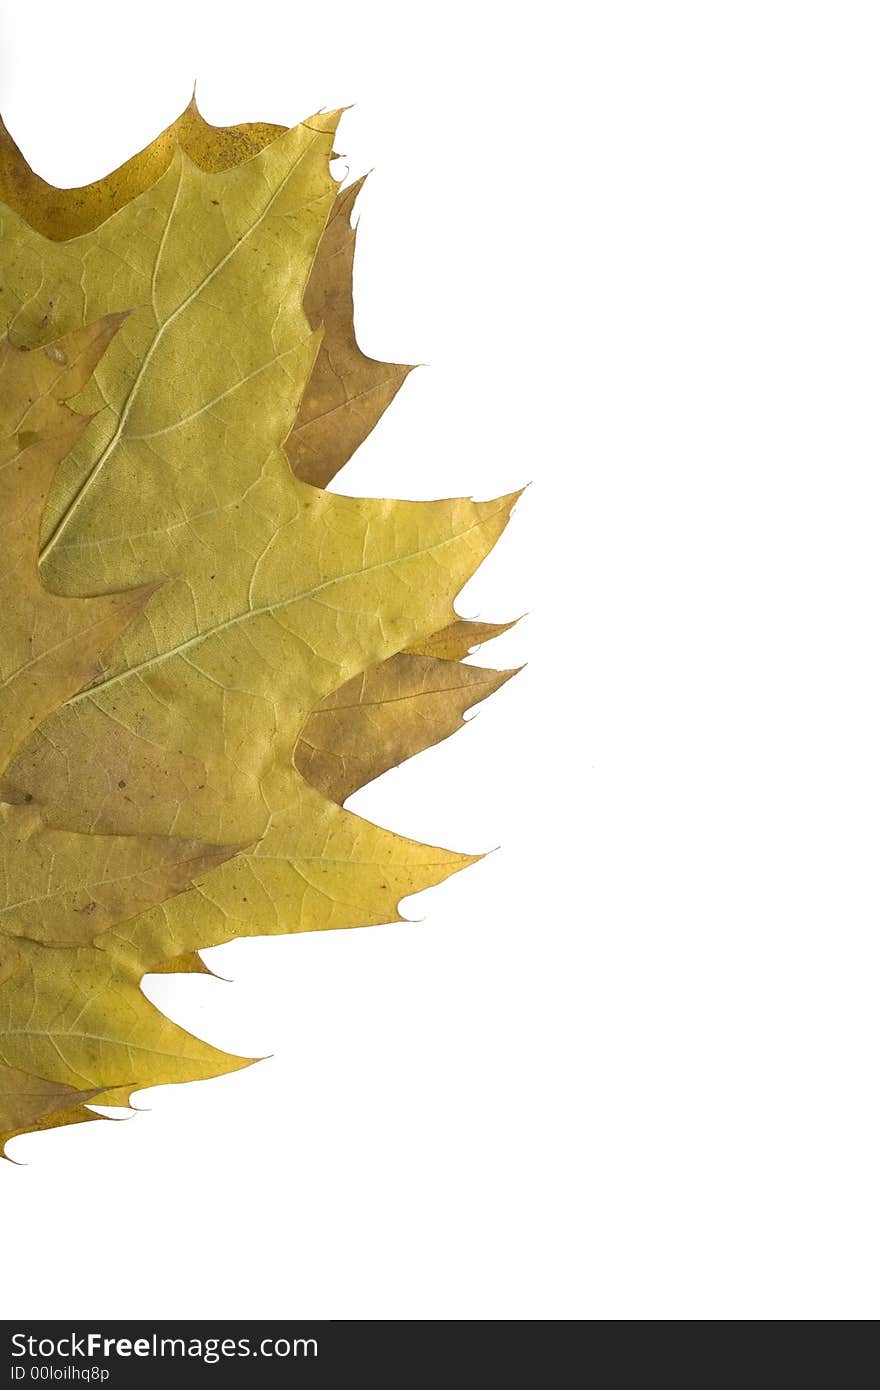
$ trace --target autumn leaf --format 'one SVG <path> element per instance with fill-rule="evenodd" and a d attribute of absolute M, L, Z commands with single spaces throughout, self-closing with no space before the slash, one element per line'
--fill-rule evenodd
<path fill-rule="evenodd" d="M 351 212 L 363 178 L 337 194 L 304 290 L 304 309 L 313 328 L 323 330 L 322 343 L 285 447 L 293 469 L 304 480 L 325 487 L 372 429 L 412 367 L 377 362 L 362 354 L 355 339 L 352 286 L 355 240 Z M 67 241 L 94 231 L 114 213 L 146 191 L 167 171 L 180 148 L 201 171 L 218 173 L 244 163 L 286 132 L 284 126 L 257 124 L 215 128 L 203 119 L 194 98 L 184 112 L 145 149 L 103 180 L 78 189 L 56 189 L 32 171 L 5 126 L 0 121 L 0 200 L 43 236 L 54 241 Z"/>
<path fill-rule="evenodd" d="M 462 726 L 465 711 L 498 689 L 516 672 L 481 669 L 454 661 L 403 653 L 373 666 L 332 693 L 310 715 L 294 747 L 294 763 L 303 778 L 329 799 L 342 804 L 354 791 L 421 751 L 445 739 Z M 151 968 L 157 973 L 212 973 L 196 952 L 188 952 Z M 444 640 L 465 655 L 468 633 L 458 629 L 492 626 L 462 623 Z M 442 633 L 437 635 L 440 646 L 444 641 Z M 504 630 L 511 625 L 497 625 Z"/>
<path fill-rule="evenodd" d="M 464 711 L 499 688 L 515 672 L 497 671 L 402 653 L 354 678 L 327 697 L 311 714 L 297 742 L 293 761 L 303 777 L 325 796 L 341 804 L 353 792 L 413 754 L 442 741 L 463 723 Z"/>
<path fill-rule="evenodd" d="M 147 602 L 153 590 L 151 586 L 74 602 L 47 592 L 36 571 L 40 516 L 58 463 L 82 434 L 90 420 L 64 404 L 82 388 L 125 316 L 112 315 L 38 351 L 20 351 L 7 340 L 0 342 L 0 602 L 4 614 L 0 661 L 0 766 L 5 766 L 18 745 L 48 712 L 99 672 L 99 656 Z"/>
<path fill-rule="evenodd" d="M 115 212 L 149 188 L 168 168 L 179 146 L 199 168 L 215 173 L 245 161 L 282 133 L 286 127 L 256 123 L 227 127 L 213 127 L 202 119 L 194 97 L 182 115 L 143 150 L 107 176 L 87 186 L 76 188 L 57 188 L 40 178 L 30 167 L 4 123 L 0 120 L 0 201 L 49 240 L 66 241 L 95 230 Z"/>
<path fill-rule="evenodd" d="M 8 207 L 0 211 L 6 265 L 0 295 L 14 344 L 82 330 L 85 319 L 114 315 L 116 333 L 72 404 L 89 421 L 70 437 L 43 514 L 38 574 L 57 601 L 88 606 L 109 593 L 135 592 L 148 610 L 122 632 L 99 666 L 57 698 L 42 690 L 39 724 L 15 752 L 3 778 L 16 872 L 38 906 L 23 927 L 21 888 L 13 890 L 0 1004 L 0 1062 L 9 1070 L 80 1094 L 55 1093 L 57 1115 L 77 1112 L 85 1092 L 124 1101 L 137 1087 L 214 1075 L 245 1064 L 185 1034 L 150 1006 L 139 988 L 143 973 L 161 968 L 198 969 L 192 952 L 238 937 L 399 921 L 398 901 L 474 861 L 472 856 L 416 844 L 355 817 L 338 804 L 353 786 L 452 731 L 465 709 L 509 676 L 462 666 L 453 658 L 504 627 L 455 619 L 454 598 L 502 532 L 517 494 L 491 501 L 394 502 L 334 495 L 297 477 L 287 454 L 311 450 L 329 479 L 376 420 L 408 370 L 369 362 L 355 344 L 351 300 L 351 193 L 339 195 L 329 170 L 337 112 L 285 131 L 253 126 L 213 140 L 193 110 L 146 152 L 78 198 L 24 180 L 8 145 L 0 145 Z M 54 834 L 89 845 L 75 860 L 45 839 Z M 48 860 L 71 869 L 45 882 Z"/>
<path fill-rule="evenodd" d="M 222 842 L 255 840 L 289 803 L 289 760 L 300 727 L 313 706 L 359 671 L 442 627 L 456 593 L 499 535 L 514 497 L 492 502 L 379 503 L 320 492 L 293 479 L 279 444 L 287 434 L 293 374 L 308 375 L 316 342 L 292 286 L 304 282 L 335 193 L 327 168 L 335 117 L 280 136 L 251 160 L 220 175 L 201 172 L 179 148 L 166 174 L 93 233 L 65 243 L 48 242 L 21 221 L 9 226 L 7 242 L 19 250 L 3 293 L 20 298 L 17 319 L 41 319 L 20 267 L 39 267 L 40 282 L 55 285 L 57 315 L 75 290 L 98 308 L 118 297 L 147 305 L 129 315 L 95 372 L 95 389 L 106 404 L 62 468 L 44 526 L 43 575 L 52 587 L 81 593 L 171 578 L 152 599 L 149 623 L 132 628 L 117 645 L 117 660 L 102 678 L 52 717 L 9 771 L 8 794 L 39 796 L 75 827 L 87 825 L 112 833 L 179 833 Z M 249 298 L 243 323 L 239 305 L 254 254 L 259 258 L 261 295 Z M 142 786 L 149 804 L 149 821 L 119 784 Z M 210 354 L 203 349 L 205 317 L 211 324 Z M 232 677 L 238 666 L 250 672 L 245 686 Z M 134 478 L 139 492 L 136 514 L 129 503 Z M 291 643 L 304 660 L 286 659 Z M 171 373 L 174 399 L 163 388 Z"/>
<path fill-rule="evenodd" d="M 78 1090 L 74 1087 L 43 1080 L 12 1068 L 0 1066 L 0 1154 L 6 1142 L 18 1135 L 42 1128 L 99 1119 L 99 1115 L 86 1108 L 86 1103 L 101 1094 L 96 1090 Z"/>
<path fill-rule="evenodd" d="M 284 446 L 292 467 L 304 481 L 326 486 L 375 426 L 411 368 L 374 361 L 360 351 L 354 332 L 353 279 L 355 232 L 350 222 L 353 205 L 364 179 L 337 193 L 308 277 L 303 306 L 312 328 L 321 332 L 320 346 Z M 220 172 L 244 162 L 286 132 L 283 126 L 260 124 L 214 127 L 203 119 L 194 98 L 179 118 L 142 151 L 104 179 L 82 188 L 57 189 L 34 174 L 4 125 L 0 121 L 0 196 L 22 219 L 51 240 L 66 241 L 98 228 L 111 214 L 151 186 L 168 169 L 178 147 L 204 172 Z M 411 651 L 449 660 L 462 658 L 477 645 L 506 630 L 511 624 L 467 623 L 450 614 L 452 621 Z M 406 725 L 403 721 L 396 739 L 403 759 L 420 749 L 405 749 Z M 389 691 L 387 717 L 393 722 L 396 712 L 392 684 L 385 678 L 382 685 Z M 455 719 L 455 709 L 450 705 L 448 718 Z"/>
<path fill-rule="evenodd" d="M 514 626 L 514 622 L 492 623 L 456 619 L 441 629 L 406 648 L 409 653 L 450 661 L 457 661 L 471 653 L 476 647 L 506 632 Z"/>
<path fill-rule="evenodd" d="M 118 836 L 64 831 L 45 826 L 38 807 L 0 805 L 0 931 L 7 939 L 26 938 L 49 945 L 86 945 L 108 927 L 165 900 L 230 855 L 229 847 L 210 847 L 178 837 L 148 836 Z"/>
<path fill-rule="evenodd" d="M 324 487 L 348 460 L 379 419 L 403 383 L 412 367 L 377 362 L 362 354 L 355 339 L 352 285 L 356 234 L 351 225 L 351 211 L 364 180 L 359 180 L 337 195 L 321 240 L 305 293 L 304 307 L 313 327 L 324 327 L 324 336 L 285 448 L 295 473 L 305 481 Z"/>
<path fill-rule="evenodd" d="M 11 1135 L 53 1121 L 101 1092 L 100 1081 L 83 1087 L 75 1068 L 59 1076 L 58 1020 L 66 1010 L 86 1048 L 94 1048 L 94 1035 L 86 1031 L 97 977 L 82 968 L 96 935 L 179 892 L 235 852 L 236 846 L 212 846 L 181 837 L 79 833 L 47 826 L 37 804 L 0 805 L 0 1119 L 0 1150 Z M 147 604 L 154 587 L 88 598 L 50 594 L 39 580 L 37 566 L 40 517 L 58 460 L 89 423 L 64 402 L 83 386 L 123 321 L 112 315 L 31 352 L 0 344 L 0 510 L 3 532 L 0 590 L 4 611 L 0 659 L 0 758 L 5 763 L 36 721 L 102 670 L 101 654 Z M 139 992 L 132 1013 L 151 1036 L 167 1032 L 167 1023 Z M 129 1076 L 128 1062 L 111 1079 L 116 1085 Z"/>

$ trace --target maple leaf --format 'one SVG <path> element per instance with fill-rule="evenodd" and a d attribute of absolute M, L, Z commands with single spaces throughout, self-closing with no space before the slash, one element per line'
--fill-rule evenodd
<path fill-rule="evenodd" d="M 398 901 L 473 861 L 473 857 L 414 843 L 354 817 L 338 804 L 353 785 L 453 730 L 466 707 L 508 676 L 460 666 L 451 658 L 503 628 L 455 619 L 453 598 L 500 535 L 518 493 L 485 504 L 460 498 L 422 504 L 341 497 L 302 481 L 287 456 L 309 448 L 330 476 L 377 419 L 408 369 L 372 363 L 357 350 L 352 322 L 350 195 L 339 195 L 329 170 L 337 112 L 285 131 L 242 127 L 221 158 L 192 111 L 174 139 L 161 140 L 80 200 L 46 193 L 35 217 L 3 147 L 3 176 L 18 198 L 0 214 L 7 265 L 0 297 L 15 342 L 78 329 L 86 317 L 117 315 L 117 332 L 74 404 L 92 416 L 67 451 L 44 510 L 39 572 L 50 589 L 82 604 L 119 589 L 151 596 L 148 614 L 126 628 L 90 683 L 54 706 L 12 759 L 1 783 L 13 816 L 38 805 L 39 833 L 151 844 L 194 885 L 182 892 L 147 861 L 121 903 L 90 895 L 107 910 L 91 936 L 47 940 L 23 934 L 0 992 L 0 1061 L 9 1069 L 80 1093 L 56 1095 L 58 1115 L 75 1112 L 87 1092 L 122 1101 L 140 1086 L 212 1075 L 245 1064 L 191 1038 L 149 1006 L 138 986 L 145 971 L 196 967 L 192 952 L 242 936 L 399 921 Z M 350 745 L 332 775 L 314 719 Z M 350 756 L 355 730 L 382 734 L 369 756 Z M 374 368 L 384 374 L 375 391 L 365 384 Z"/>

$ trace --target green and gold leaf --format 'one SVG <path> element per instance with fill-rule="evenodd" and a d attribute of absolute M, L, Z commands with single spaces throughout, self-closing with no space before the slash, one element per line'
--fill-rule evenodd
<path fill-rule="evenodd" d="M 399 901 L 473 862 L 474 856 L 417 844 L 351 815 L 340 804 L 353 788 L 458 728 L 464 711 L 510 676 L 461 665 L 456 658 L 505 627 L 457 620 L 453 600 L 502 532 L 518 493 L 486 503 L 460 498 L 421 503 L 346 497 L 323 490 L 391 400 L 409 369 L 370 361 L 356 346 L 351 295 L 354 187 L 340 194 L 329 170 L 337 112 L 292 127 L 207 128 L 193 107 L 147 150 L 98 185 L 62 193 L 31 177 L 14 147 L 0 139 L 0 223 L 5 258 L 0 297 L 10 332 L 2 371 L 39 365 L 39 391 L 22 393 L 15 374 L 7 420 L 10 511 L 20 546 L 8 568 L 9 594 L 28 593 L 29 608 L 0 657 L 20 698 L 10 698 L 0 821 L 0 1064 L 22 1091 L 0 1136 L 81 1117 L 87 1096 L 120 1101 L 140 1087 L 216 1075 L 247 1064 L 193 1038 L 150 1005 L 139 986 L 146 971 L 200 969 L 196 951 L 243 936 L 344 928 L 399 920 Z M 18 465 L 27 454 L 40 462 L 41 491 L 32 495 Z"/>

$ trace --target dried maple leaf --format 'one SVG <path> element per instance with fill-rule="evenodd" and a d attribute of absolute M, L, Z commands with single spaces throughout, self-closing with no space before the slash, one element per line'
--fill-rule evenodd
<path fill-rule="evenodd" d="M 73 949 L 25 936 L 0 991 L 0 1063 L 46 1082 L 121 1100 L 141 1086 L 211 1075 L 245 1064 L 188 1037 L 149 1006 L 138 986 L 146 970 L 196 967 L 191 952 L 241 936 L 397 921 L 399 901 L 473 860 L 390 834 L 340 809 L 345 788 L 452 730 L 468 705 L 506 678 L 411 651 L 431 642 L 455 651 L 499 629 L 455 620 L 452 601 L 502 531 L 516 495 L 492 501 L 392 502 L 332 495 L 295 477 L 284 449 L 297 420 L 341 463 L 387 403 L 390 378 L 370 398 L 351 322 L 349 205 L 329 174 L 335 112 L 281 133 L 262 127 L 241 158 L 196 161 L 186 145 L 199 131 L 153 146 L 82 200 L 45 197 L 40 218 L 12 208 L 0 212 L 7 265 L 0 296 L 15 341 L 78 328 L 85 318 L 116 313 L 118 331 L 75 404 L 94 416 L 66 454 L 44 512 L 40 573 L 50 588 L 84 603 L 109 590 L 157 587 L 147 615 L 121 635 L 99 674 L 47 717 L 16 754 L 2 781 L 12 816 L 38 803 L 40 832 L 106 839 L 172 837 L 195 885 L 185 892 L 139 874 L 144 909 L 135 915 L 113 902 L 90 941 Z M 317 717 L 351 740 L 353 728 L 381 730 L 381 745 L 336 780 L 312 766 L 318 789 L 302 777 L 303 735 Z M 330 337 L 353 385 L 335 405 L 338 440 L 307 391 L 331 389 L 318 368 Z M 368 689 L 381 695 L 382 713 L 366 714 Z M 415 711 L 434 696 L 429 729 Z M 341 708 L 350 681 L 359 681 L 357 697 Z M 15 1026 L 28 1000 L 28 1028 Z M 199 853 L 225 860 L 205 867 Z"/>

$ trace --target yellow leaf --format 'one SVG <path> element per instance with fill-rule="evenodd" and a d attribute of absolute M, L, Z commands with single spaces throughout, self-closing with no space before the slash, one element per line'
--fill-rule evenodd
<path fill-rule="evenodd" d="M 240 513 L 238 542 L 228 533 L 229 562 L 224 573 L 221 536 L 209 552 L 217 569 L 214 618 L 193 634 L 193 609 L 164 602 L 168 588 L 154 596 L 149 622 L 116 644 L 121 657 L 93 686 L 73 697 L 34 734 L 15 759 L 3 784 L 8 800 L 30 796 L 45 803 L 54 822 L 112 833 L 177 833 L 214 842 L 250 842 L 296 804 L 299 783 L 290 766 L 296 738 L 314 706 L 353 675 L 437 626 L 437 620 L 503 529 L 516 496 L 491 503 L 379 503 L 315 492 L 286 475 L 272 505 Z M 192 565 L 187 574 L 193 590 L 200 593 Z M 142 789 L 137 801 L 127 791 L 132 785 Z M 207 543 L 195 558 L 204 565 Z"/>
<path fill-rule="evenodd" d="M 200 974 L 210 976 L 215 975 L 196 952 L 185 952 L 180 955 L 156 964 L 151 968 L 151 973 L 162 974 Z"/>
<path fill-rule="evenodd" d="M 168 168 L 178 146 L 202 169 L 217 172 L 245 161 L 284 131 L 285 127 L 260 123 L 215 128 L 204 121 L 193 98 L 187 109 L 145 149 L 110 174 L 96 182 L 80 188 L 56 188 L 34 173 L 2 121 L 0 121 L 0 200 L 44 236 L 62 242 L 94 230 L 111 215 L 151 186 Z"/>
<path fill-rule="evenodd" d="M 465 657 L 477 646 L 499 636 L 514 626 L 515 621 L 504 623 L 490 623 L 456 619 L 450 624 L 407 648 L 410 653 L 443 660 L 454 661 Z"/>
<path fill-rule="evenodd" d="M 327 164 L 336 114 L 288 131 L 245 164 L 216 175 L 201 171 L 178 146 L 166 173 L 94 231 L 64 243 L 47 240 L 11 210 L 0 215 L 7 264 L 0 289 L 0 302 L 14 341 L 37 341 L 106 313 L 132 309 L 75 406 L 99 412 L 60 468 L 44 517 L 42 574 L 52 587 L 85 592 L 103 585 L 108 572 L 164 572 L 161 561 L 178 552 L 181 529 L 193 545 L 206 508 L 224 504 L 211 493 L 212 476 L 235 482 L 236 505 L 287 432 L 319 343 L 302 309 L 302 291 L 336 190 Z M 198 479 L 199 513 L 188 508 L 193 477 Z M 132 514 L 131 496 L 138 496 L 137 516 Z"/>
<path fill-rule="evenodd" d="M 373 361 L 360 352 L 355 340 L 352 285 L 355 233 L 350 224 L 351 209 L 362 185 L 362 179 L 337 195 L 305 289 L 304 307 L 313 329 L 323 329 L 323 340 L 309 383 L 286 445 L 291 464 L 302 480 L 324 486 L 366 437 L 412 368 Z M 202 171 L 216 174 L 242 164 L 286 132 L 283 126 L 258 124 L 216 128 L 203 120 L 194 98 L 184 112 L 145 149 L 103 179 L 85 187 L 70 189 L 56 188 L 35 175 L 4 125 L 0 121 L 0 200 L 43 236 L 56 241 L 66 241 L 96 230 L 106 220 L 157 182 L 170 166 L 179 148 Z"/>
<path fill-rule="evenodd" d="M 518 493 L 486 503 L 457 498 L 422 504 L 331 495 L 293 475 L 284 447 L 292 425 L 326 437 L 326 456 L 342 460 L 384 407 L 365 377 L 377 368 L 357 350 L 352 327 L 350 199 L 339 199 L 328 167 L 338 112 L 277 135 L 243 163 L 201 168 L 179 142 L 130 166 L 108 217 L 103 193 L 90 193 L 90 224 L 65 241 L 67 213 L 55 215 L 50 238 L 13 209 L 0 210 L 6 266 L 0 296 L 14 342 L 74 330 L 93 314 L 127 316 L 74 406 L 94 414 L 60 467 L 43 518 L 40 573 L 46 586 L 80 604 L 112 589 L 155 586 L 147 614 L 122 634 L 87 687 L 68 696 L 18 749 L 2 782 L 13 837 L 39 806 L 33 859 L 14 838 L 17 872 L 38 906 L 7 933 L 0 998 L 0 1063 L 61 1085 L 122 1097 L 141 1086 L 213 1075 L 247 1064 L 192 1038 L 152 1008 L 138 986 L 145 971 L 192 960 L 192 952 L 242 936 L 349 927 L 399 920 L 399 899 L 448 877 L 475 857 L 416 844 L 352 816 L 304 780 L 293 752 L 316 707 L 361 675 L 382 697 L 382 713 L 335 711 L 340 730 L 350 738 L 343 715 L 381 734 L 381 746 L 358 762 L 360 775 L 450 731 L 472 700 L 507 677 L 400 653 L 451 627 L 454 598 L 502 532 Z M 331 408 L 303 404 L 330 336 L 338 348 L 342 392 Z M 47 888 L 42 850 L 51 834 L 89 839 L 95 855 L 56 854 L 59 869 Z M 78 935 L 84 901 L 101 911 L 99 931 Z M 178 848 L 151 856 L 143 838 L 165 836 Z M 115 843 L 126 886 L 117 883 L 105 837 Z M 137 859 L 119 837 L 139 840 Z"/>
<path fill-rule="evenodd" d="M 403 838 L 340 809 L 303 783 L 293 811 L 277 816 L 260 842 L 201 878 L 193 889 L 102 935 L 98 944 L 149 971 L 164 960 L 241 937 L 367 926 L 402 920 L 397 908 L 401 898 L 435 885 L 481 857 L 448 851 Z"/>
<path fill-rule="evenodd" d="M 356 234 L 351 225 L 351 208 L 364 181 L 360 179 L 336 196 L 306 284 L 303 304 L 312 327 L 322 335 L 315 363 L 285 446 L 293 470 L 305 481 L 326 485 L 375 425 L 411 368 L 372 360 L 361 353 L 354 335 L 353 270 Z M 168 168 L 179 146 L 199 169 L 217 174 L 251 158 L 288 128 L 262 123 L 217 128 L 203 119 L 194 98 L 184 112 L 144 150 L 101 180 L 81 188 L 55 188 L 35 174 L 0 120 L 0 198 L 26 222 L 51 240 L 66 241 L 91 231 L 153 184 Z M 450 659 L 465 655 L 477 644 L 511 625 L 470 624 L 457 620 L 417 649 L 424 654 Z"/>
<path fill-rule="evenodd" d="M 48 828 L 37 806 L 0 804 L 0 1149 L 15 1133 L 80 1118 L 81 1103 L 101 1090 L 146 1074 L 159 1057 L 163 1077 L 173 1065 L 167 1054 L 175 1045 L 185 1059 L 186 1076 L 201 1065 L 204 1075 L 243 1064 L 191 1040 L 150 1006 L 138 988 L 140 975 L 127 972 L 90 944 L 105 930 L 169 898 L 234 853 L 236 846 L 209 846 L 184 838 L 103 835 Z M 59 457 L 87 423 L 62 402 L 82 386 L 116 329 L 119 320 L 105 319 L 40 349 L 25 352 L 6 343 L 0 349 L 0 493 L 4 542 L 0 586 L 5 616 L 0 642 L 0 757 L 7 758 L 31 723 L 100 669 L 102 649 L 143 606 L 152 589 L 88 599 L 53 596 L 42 587 L 37 574 L 37 549 L 42 507 Z M 92 1078 L 84 1078 L 84 1061 L 95 1053 Z M 103 988 L 110 972 L 112 989 Z"/>
<path fill-rule="evenodd" d="M 487 670 L 453 662 L 400 654 L 372 667 L 331 694 L 312 712 L 296 744 L 293 761 L 303 777 L 324 796 L 340 804 L 361 786 L 424 749 L 452 735 L 463 723 L 464 711 L 502 686 L 516 672 Z M 150 967 L 156 973 L 212 973 L 196 953 L 188 953 Z"/>
<path fill-rule="evenodd" d="M 38 807 L 0 805 L 0 933 L 7 938 L 26 938 L 49 945 L 86 945 L 108 928 L 184 890 L 193 881 L 230 857 L 234 846 L 212 846 L 177 837 L 80 834 L 46 827 Z"/>
<path fill-rule="evenodd" d="M 303 480 L 325 486 L 375 425 L 411 368 L 372 360 L 361 352 L 355 339 L 352 288 L 355 235 L 350 215 L 363 179 L 337 194 L 308 277 L 303 306 L 313 329 L 322 331 L 321 344 L 285 446 L 292 468 Z M 186 111 L 144 150 L 105 178 L 84 188 L 62 189 L 49 185 L 32 171 L 6 129 L 0 122 L 0 196 L 25 222 L 52 240 L 65 241 L 89 232 L 156 182 L 167 171 L 178 147 L 204 172 L 218 173 L 241 164 L 286 132 L 283 126 L 260 124 L 218 128 L 204 121 L 193 99 Z M 455 622 L 418 649 L 425 654 L 452 659 L 507 626 Z"/>
<path fill-rule="evenodd" d="M 0 1066 L 0 1155 L 6 1141 L 16 1133 L 24 1132 L 54 1112 L 65 1111 L 92 1099 L 101 1093 L 95 1089 L 83 1091 L 74 1087 L 50 1081 L 7 1067 Z"/>
<path fill-rule="evenodd" d="M 51 1107 L 43 1112 L 4 1129 L 0 1123 L 0 1156 L 12 1162 L 4 1147 L 9 1141 L 24 1134 L 89 1122 L 105 1120 L 107 1117 L 90 1110 L 85 1103 L 67 1104 L 61 1099 L 57 1108 Z M 77 1092 L 72 1088 L 59 1088 L 59 1091 L 74 1095 L 81 1094 L 89 1098 L 100 1097 L 100 1103 L 104 1103 L 102 1092 Z M 25 1077 L 24 1073 L 16 1073 L 11 1069 L 6 1069 L 12 1077 Z M 26 1089 L 30 1080 L 25 1078 L 21 1083 Z"/>
<path fill-rule="evenodd" d="M 324 337 L 285 447 L 293 470 L 302 479 L 322 488 L 336 475 L 373 428 L 412 368 L 370 359 L 361 352 L 355 339 L 352 285 L 356 234 L 350 221 L 353 204 L 363 184 L 362 178 L 341 192 L 336 199 L 317 252 L 303 302 L 313 328 L 323 327 Z"/>
<path fill-rule="evenodd" d="M 37 544 L 41 512 L 58 463 L 90 422 L 63 403 L 80 390 L 123 319 L 120 315 L 108 317 L 35 351 L 18 350 L 7 340 L 0 342 L 0 606 L 4 615 L 0 649 L 0 766 L 5 766 L 16 748 L 49 711 L 100 671 L 99 656 L 145 604 L 153 590 L 151 586 L 89 599 L 60 597 L 47 592 L 37 574 Z"/>
<path fill-rule="evenodd" d="M 400 654 L 352 679 L 329 696 L 311 714 L 295 747 L 295 764 L 303 777 L 325 796 L 340 803 L 360 787 L 416 753 L 447 738 L 462 725 L 464 712 L 502 686 L 515 672 L 490 670 L 416 655 Z"/>
<path fill-rule="evenodd" d="M 0 1060 L 4 1066 L 80 1089 L 103 1090 L 135 1083 L 148 1086 L 159 1082 L 205 1078 L 248 1066 L 251 1059 L 231 1057 L 195 1038 L 163 1016 L 146 998 L 138 985 L 142 974 L 99 947 L 51 948 L 23 939 L 16 941 L 20 961 L 15 972 L 0 988 Z"/>

